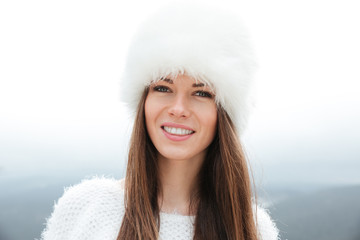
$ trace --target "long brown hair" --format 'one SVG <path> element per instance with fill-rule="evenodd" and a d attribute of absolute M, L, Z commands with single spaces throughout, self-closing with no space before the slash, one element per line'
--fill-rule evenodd
<path fill-rule="evenodd" d="M 217 114 L 218 114 L 217 132 L 212 142 L 208 148 L 207 156 L 199 173 L 199 190 L 193 194 L 192 203 L 196 202 L 196 214 L 194 240 L 257 240 L 257 233 L 252 209 L 251 194 L 251 184 L 246 159 L 237 135 L 235 127 L 227 113 L 222 107 L 218 106 Z M 158 177 L 157 152 L 146 130 L 144 105 L 148 92 L 148 88 L 146 88 L 139 103 L 130 143 L 125 184 L 125 213 L 117 240 L 133 239 L 140 240 L 157 240 L 159 236 L 160 220 L 160 211 L 158 203 L 158 195 L 161 191 Z"/>

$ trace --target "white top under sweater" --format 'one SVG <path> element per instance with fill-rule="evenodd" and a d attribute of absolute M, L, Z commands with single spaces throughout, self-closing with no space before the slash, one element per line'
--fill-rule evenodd
<path fill-rule="evenodd" d="M 55 205 L 53 213 L 47 221 L 47 225 L 41 236 L 41 240 L 116 240 L 122 221 L 125 210 L 124 205 L 124 189 L 119 180 L 104 178 L 96 178 L 89 180 L 85 180 L 75 186 L 66 189 L 64 194 Z M 196 217 L 171 214 L 160 212 L 160 240 L 191 240 L 193 237 L 193 223 Z M 258 207 L 257 212 L 257 228 L 262 240 L 278 240 L 278 231 L 271 219 L 264 209 Z"/>

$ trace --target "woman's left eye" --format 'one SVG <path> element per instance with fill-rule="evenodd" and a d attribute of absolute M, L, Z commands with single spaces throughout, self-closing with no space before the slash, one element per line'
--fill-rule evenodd
<path fill-rule="evenodd" d="M 213 95 L 211 93 L 204 91 L 198 91 L 193 95 L 197 96 L 211 98 L 213 98 Z"/>

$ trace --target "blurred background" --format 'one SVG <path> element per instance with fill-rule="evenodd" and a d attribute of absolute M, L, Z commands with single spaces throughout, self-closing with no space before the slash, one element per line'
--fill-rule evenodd
<path fill-rule="evenodd" d="M 120 79 L 127 47 L 136 27 L 146 15 L 166 1 L 112 1 L 80 0 L 46 1 L 2 0 L 0 4 L 0 240 L 18 240 L 39 238 L 55 202 L 62 195 L 64 187 L 76 184 L 95 175 L 122 178 L 125 172 L 127 144 L 132 122 L 120 100 Z M 280 231 L 281 239 L 302 240 L 314 239 L 321 240 L 360 240 L 360 46 L 360 3 L 356 0 L 251 0 L 233 1 L 228 0 L 220 2 L 239 12 L 250 32 L 260 65 L 254 92 L 257 100 L 246 132 L 243 139 L 255 178 L 260 202 L 268 208 Z"/>

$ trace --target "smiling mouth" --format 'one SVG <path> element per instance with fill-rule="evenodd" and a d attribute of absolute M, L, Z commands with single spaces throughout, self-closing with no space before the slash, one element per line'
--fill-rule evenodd
<path fill-rule="evenodd" d="M 161 128 L 168 133 L 174 135 L 179 135 L 181 136 L 194 134 L 192 133 L 196 132 L 191 130 L 180 128 L 170 127 L 166 126 L 162 126 Z"/>

